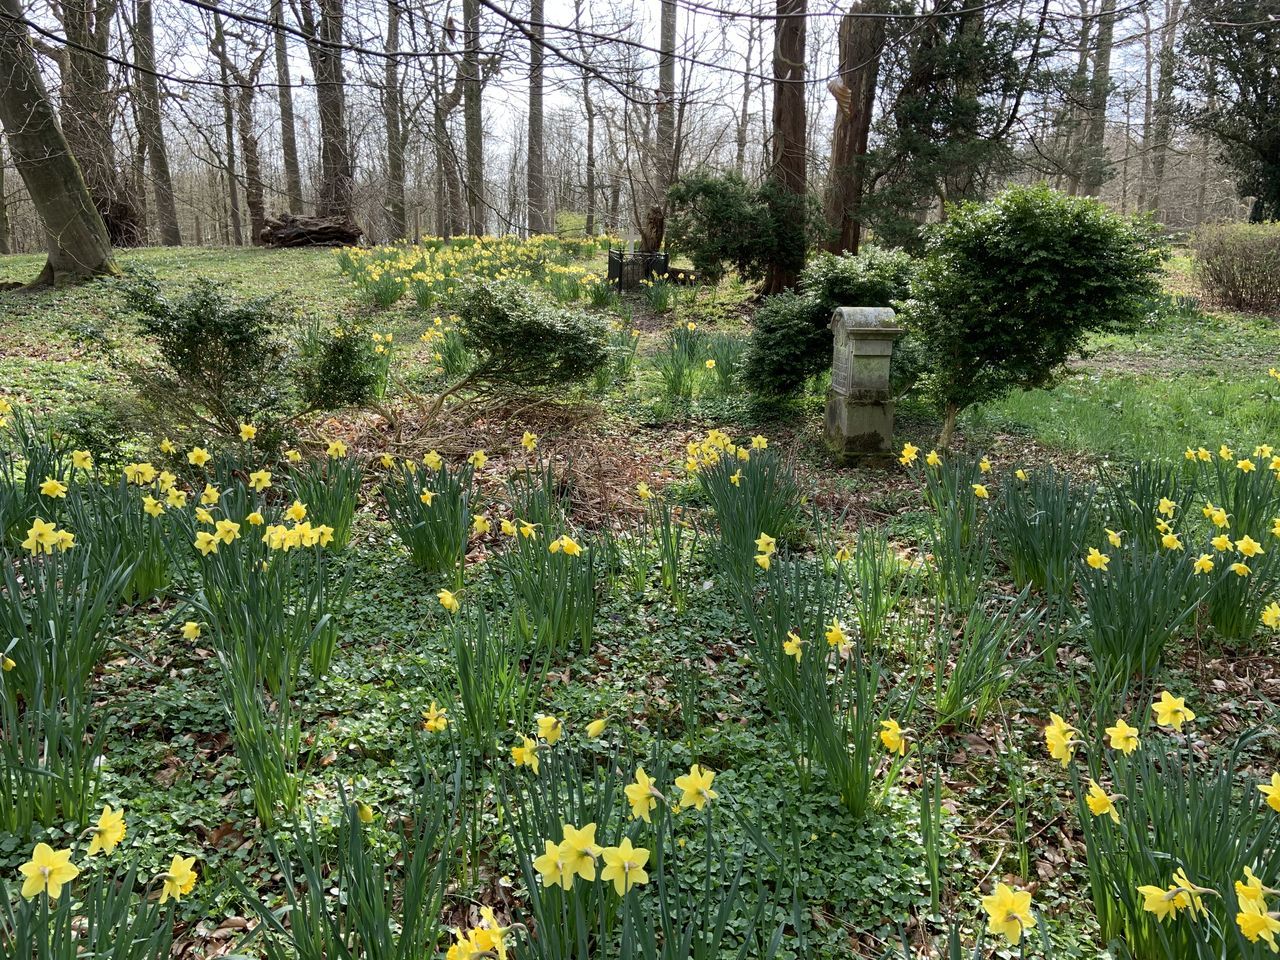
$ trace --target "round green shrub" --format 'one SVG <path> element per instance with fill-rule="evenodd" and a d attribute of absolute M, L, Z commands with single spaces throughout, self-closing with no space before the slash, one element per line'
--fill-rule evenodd
<path fill-rule="evenodd" d="M 1149 223 L 1122 218 L 1096 200 L 1068 196 L 1043 186 L 1009 188 L 989 202 L 961 204 L 928 233 L 926 258 L 914 281 L 904 320 L 911 335 L 918 338 L 930 364 L 923 383 L 945 416 L 942 445 L 949 441 L 957 413 L 970 404 L 997 399 L 1010 391 L 1048 386 L 1069 357 L 1081 350 L 1090 331 L 1134 328 L 1145 318 L 1160 289 L 1158 274 L 1165 250 Z"/>

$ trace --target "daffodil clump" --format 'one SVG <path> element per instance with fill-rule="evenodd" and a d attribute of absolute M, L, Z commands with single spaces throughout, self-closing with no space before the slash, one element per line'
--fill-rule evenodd
<path fill-rule="evenodd" d="M 410 291 L 419 307 L 426 310 L 451 291 L 461 278 L 515 279 L 542 286 L 563 303 L 581 299 L 602 284 L 603 279 L 593 267 L 577 262 L 594 256 L 610 244 L 610 238 L 561 238 L 549 235 L 521 239 L 512 235 L 494 236 L 461 236 L 449 239 L 427 238 L 417 244 L 393 244 L 367 248 L 347 247 L 335 252 L 340 271 L 357 289 L 379 307 L 388 308 Z"/>
<path fill-rule="evenodd" d="M 87 951 L 108 955 L 122 943 L 128 944 L 128 956 L 137 960 L 163 960 L 169 956 L 173 937 L 174 908 L 193 892 L 200 876 L 195 856 L 172 855 L 169 866 L 148 880 L 138 875 L 136 865 L 126 866 L 121 873 L 117 868 L 117 851 L 128 831 L 124 810 L 106 805 L 73 847 L 57 849 L 44 842 L 35 843 L 28 860 L 17 867 L 21 882 L 16 905 L 12 901 L 5 877 L 0 882 L 0 944 L 31 955 L 71 960 Z"/>
<path fill-rule="evenodd" d="M 1266 898 L 1277 896 L 1258 876 L 1276 877 L 1280 859 L 1272 841 L 1280 814 L 1280 772 L 1241 791 L 1241 749 L 1257 733 L 1247 733 L 1228 755 L 1205 766 L 1191 744 L 1197 715 L 1184 698 L 1165 689 L 1156 697 L 1136 726 L 1119 716 L 1095 738 L 1054 712 L 1043 734 L 1048 753 L 1077 783 L 1079 816 L 1085 839 L 1091 891 L 1104 938 L 1122 937 L 1135 957 L 1236 955 L 1241 939 L 1279 951 L 1280 917 L 1274 916 Z"/>

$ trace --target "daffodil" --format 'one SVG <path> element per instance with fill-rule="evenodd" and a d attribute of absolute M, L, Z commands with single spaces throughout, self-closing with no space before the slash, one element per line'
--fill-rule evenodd
<path fill-rule="evenodd" d="M 1183 724 L 1194 720 L 1196 716 L 1185 704 L 1185 698 L 1173 696 L 1168 690 L 1162 692 L 1159 699 L 1152 704 L 1152 708 L 1156 716 L 1156 721 L 1158 725 L 1180 732 Z"/>
<path fill-rule="evenodd" d="M 978 465 L 981 473 L 989 473 L 992 469 L 992 465 L 988 458 L 984 456 L 980 460 Z"/>
<path fill-rule="evenodd" d="M 195 857 L 184 858 L 175 854 L 172 858 L 169 869 L 163 876 L 163 884 L 159 901 L 161 905 L 171 898 L 179 903 L 184 895 L 189 894 L 194 887 L 197 880 L 197 873 L 194 867 Z"/>
<path fill-rule="evenodd" d="M 544 853 L 533 860 L 533 867 L 538 873 L 542 884 L 547 887 L 558 885 L 562 886 L 564 890 L 571 890 L 576 876 L 575 872 L 567 867 L 560 845 L 550 840 L 546 840 Z"/>
<path fill-rule="evenodd" d="M 1088 792 L 1085 799 L 1087 805 L 1094 816 L 1109 815 L 1115 823 L 1119 824 L 1119 814 L 1112 796 L 1107 794 L 1097 782 L 1090 778 Z"/>
<path fill-rule="evenodd" d="M 448 725 L 447 711 L 441 707 L 433 700 L 428 709 L 423 711 L 424 728 L 429 732 L 436 733 L 443 732 Z"/>
<path fill-rule="evenodd" d="M 651 490 L 646 482 L 640 481 L 636 486 L 636 492 L 639 499 L 643 501 L 649 500 L 653 495 Z"/>
<path fill-rule="evenodd" d="M 193 466 L 200 468 L 207 464 L 211 457 L 207 449 L 200 447 L 194 447 L 187 455 L 188 462 Z"/>
<path fill-rule="evenodd" d="M 691 806 L 695 809 L 701 811 L 708 802 L 717 798 L 718 794 L 711 788 L 715 775 L 712 771 L 704 770 L 700 765 L 694 763 L 688 773 L 675 779 L 675 786 L 682 791 L 680 803 L 683 808 Z"/>
<path fill-rule="evenodd" d="M 563 723 L 559 718 L 547 715 L 537 717 L 538 736 L 549 745 L 553 745 L 561 739 L 564 731 Z"/>
<path fill-rule="evenodd" d="M 631 816 L 636 819 L 642 819 L 647 823 L 651 822 L 651 813 L 659 800 L 664 799 L 662 795 L 656 788 L 654 780 L 647 775 L 642 766 L 637 766 L 635 775 L 635 779 L 624 788 L 624 792 L 631 807 Z"/>
<path fill-rule="evenodd" d="M 1096 548 L 1090 547 L 1086 558 L 1086 562 L 1091 568 L 1102 571 L 1106 570 L 1111 558 L 1103 554 Z"/>
<path fill-rule="evenodd" d="M 198 531 L 193 545 L 204 556 L 208 556 L 212 554 L 216 554 L 218 550 L 219 538 L 213 533 L 206 531 Z"/>
<path fill-rule="evenodd" d="M 560 849 L 565 868 L 586 880 L 594 880 L 596 875 L 596 862 L 601 853 L 601 848 L 596 844 L 595 837 L 597 825 L 591 822 L 580 829 L 566 823 L 562 827 L 562 841 Z"/>
<path fill-rule="evenodd" d="M 906 466 L 913 464 L 916 460 L 919 453 L 919 448 L 908 442 L 903 445 L 902 450 L 897 460 L 901 465 Z"/>
<path fill-rule="evenodd" d="M 943 460 L 936 450 L 931 449 L 925 459 L 926 464 L 931 467 L 936 467 L 940 465 Z"/>
<path fill-rule="evenodd" d="M 96 824 L 90 829 L 90 842 L 87 852 L 88 857 L 100 852 L 110 855 L 126 835 L 126 827 L 123 809 L 116 810 L 105 804 Z"/>
<path fill-rule="evenodd" d="M 532 452 L 537 448 L 539 439 L 538 435 L 529 431 L 525 431 L 521 439 L 521 445 L 527 452 Z"/>
<path fill-rule="evenodd" d="M 1263 609 L 1261 615 L 1261 621 L 1263 625 L 1273 629 L 1280 628 L 1280 602 L 1273 601 Z"/>
<path fill-rule="evenodd" d="M 186 640 L 193 640 L 198 639 L 201 635 L 201 627 L 199 623 L 195 621 L 186 621 L 181 628 L 181 635 Z"/>
<path fill-rule="evenodd" d="M 450 613 L 456 614 L 460 608 L 460 602 L 454 592 L 443 587 L 437 594 L 438 601 L 444 609 Z"/>
<path fill-rule="evenodd" d="M 1235 541 L 1235 549 L 1244 556 L 1250 558 L 1265 554 L 1261 544 L 1246 535 L 1239 540 Z"/>
<path fill-rule="evenodd" d="M 979 499 L 989 499 L 989 492 L 987 486 L 981 483 L 972 483 L 971 486 L 974 496 Z"/>
<path fill-rule="evenodd" d="M 541 747 L 536 741 L 524 735 L 521 744 L 511 748 L 512 759 L 515 766 L 528 766 L 535 775 L 539 770 L 539 760 L 537 752 Z"/>
<path fill-rule="evenodd" d="M 1127 755 L 1133 753 L 1140 745 L 1139 732 L 1137 728 L 1131 726 L 1122 718 L 1118 718 L 1113 726 L 1107 727 L 1106 731 L 1111 747 Z"/>
<path fill-rule="evenodd" d="M 423 458 L 423 464 L 431 470 L 438 471 L 443 467 L 443 460 L 436 450 L 430 450 Z"/>
<path fill-rule="evenodd" d="M 1059 761 L 1064 768 L 1068 766 L 1076 748 L 1079 744 L 1077 730 L 1056 713 L 1051 713 L 1051 722 L 1043 729 L 1047 748 L 1052 758 Z"/>
<path fill-rule="evenodd" d="M 347 448 L 345 443 L 337 439 L 333 439 L 328 442 L 326 453 L 329 458 L 336 459 L 345 457 L 347 453 Z"/>
<path fill-rule="evenodd" d="M 296 523 L 305 520 L 307 513 L 307 506 L 296 499 L 291 506 L 285 510 L 285 514 L 286 518 Z"/>
<path fill-rule="evenodd" d="M 484 450 L 476 450 L 468 457 L 467 462 L 476 469 L 482 469 L 487 462 L 488 457 Z"/>
<path fill-rule="evenodd" d="M 905 732 L 896 720 L 888 719 L 880 722 L 881 729 L 879 733 L 880 740 L 884 746 L 891 754 L 895 753 L 901 756 L 905 756 L 908 743 Z"/>
<path fill-rule="evenodd" d="M 72 455 L 72 464 L 75 469 L 90 471 L 93 467 L 93 458 L 89 451 L 83 450 L 73 450 Z"/>
<path fill-rule="evenodd" d="M 1157 514 L 1172 518 L 1177 507 L 1176 502 L 1166 497 L 1162 497 L 1159 501 L 1157 507 Z"/>
<path fill-rule="evenodd" d="M 1258 785 L 1257 789 L 1265 798 L 1266 802 L 1270 808 L 1280 814 L 1280 773 L 1273 773 L 1269 784 L 1262 784 Z"/>
<path fill-rule="evenodd" d="M 153 482 L 156 476 L 156 470 L 150 463 L 144 462 L 127 464 L 122 470 L 127 482 L 140 486 L 144 486 Z"/>
<path fill-rule="evenodd" d="M 1024 933 L 1036 926 L 1037 920 L 1031 910 L 1032 894 L 1028 891 L 1017 891 L 1003 883 L 999 883 L 995 892 L 982 898 L 982 905 L 989 918 L 989 928 L 992 932 L 1006 937 L 1010 943 L 1016 946 L 1020 943 Z"/>
<path fill-rule="evenodd" d="M 1280 931 L 1280 917 L 1269 911 L 1264 900 L 1240 900 L 1240 910 L 1236 916 L 1236 922 L 1241 934 L 1252 943 L 1263 941 L 1267 944 L 1272 953 L 1280 953 L 1280 944 L 1277 940 L 1277 935 Z"/>
<path fill-rule="evenodd" d="M 612 881 L 616 891 L 620 896 L 625 894 L 636 885 L 642 885 L 648 881 L 648 873 L 644 868 L 649 859 L 650 851 L 645 848 L 634 848 L 629 838 L 624 837 L 618 846 L 606 848 L 602 855 L 606 865 L 601 872 L 601 879 L 607 882 Z"/>
<path fill-rule="evenodd" d="M 266 470 L 253 471 L 249 476 L 250 486 L 255 492 L 263 492 L 272 486 L 272 473 Z"/>
<path fill-rule="evenodd" d="M 1199 555 L 1193 565 L 1193 569 L 1196 574 L 1206 574 L 1213 571 L 1215 564 L 1213 558 L 1208 553 Z"/>
<path fill-rule="evenodd" d="M 239 425 L 239 434 L 242 441 L 247 442 L 251 442 L 256 438 L 257 432 L 257 428 L 253 425 L 245 423 Z"/>
<path fill-rule="evenodd" d="M 21 889 L 21 897 L 29 900 L 42 892 L 47 894 L 50 899 L 58 899 L 62 891 L 62 887 L 79 875 L 80 871 L 71 861 L 72 853 L 70 849 L 56 851 L 47 844 L 39 842 L 34 848 L 31 859 L 18 868 L 25 879 Z"/>

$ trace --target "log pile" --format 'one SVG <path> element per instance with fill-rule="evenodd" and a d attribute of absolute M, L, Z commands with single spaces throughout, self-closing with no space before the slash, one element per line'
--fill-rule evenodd
<path fill-rule="evenodd" d="M 299 216 L 286 212 L 267 219 L 259 237 L 263 246 L 280 247 L 321 246 L 343 246 L 357 244 L 363 232 L 352 220 L 342 217 L 321 217 Z"/>

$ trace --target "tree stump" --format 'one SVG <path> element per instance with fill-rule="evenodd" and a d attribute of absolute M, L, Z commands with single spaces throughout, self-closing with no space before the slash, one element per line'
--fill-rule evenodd
<path fill-rule="evenodd" d="M 259 237 L 264 246 L 278 247 L 319 246 L 346 246 L 358 243 L 363 231 L 349 218 L 339 217 L 318 217 L 300 216 L 285 212 L 267 219 Z"/>

